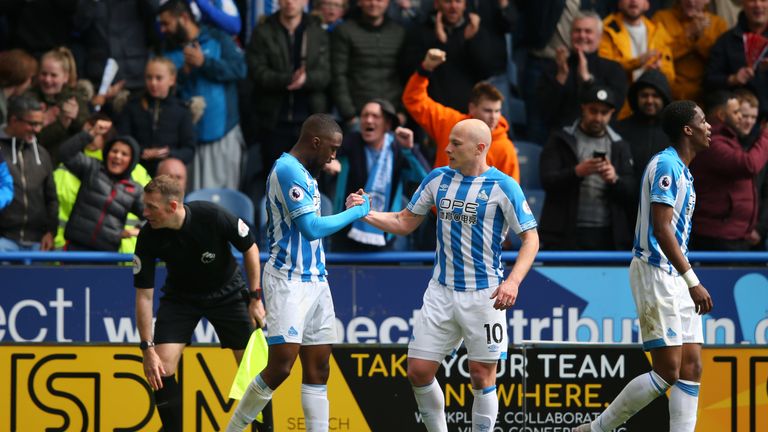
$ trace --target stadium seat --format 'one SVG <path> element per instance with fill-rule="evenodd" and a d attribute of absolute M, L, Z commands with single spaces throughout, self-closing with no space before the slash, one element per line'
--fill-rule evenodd
<path fill-rule="evenodd" d="M 221 206 L 239 218 L 246 222 L 249 226 L 254 227 L 254 205 L 250 198 L 246 195 L 236 190 L 224 188 L 212 188 L 210 189 L 200 189 L 187 194 L 184 202 L 199 201 L 207 201 L 215 203 Z"/>
<path fill-rule="evenodd" d="M 540 217 L 545 197 L 545 191 L 542 189 L 528 189 L 524 191 L 526 199 L 537 222 L 540 223 Z M 521 243 L 520 239 L 511 229 L 507 236 L 512 249 L 515 250 L 519 250 Z"/>
<path fill-rule="evenodd" d="M 528 196 L 528 189 L 540 189 L 541 185 L 539 171 L 539 163 L 542 147 L 534 143 L 525 141 L 515 140 L 514 145 L 517 151 L 518 159 L 520 169 L 521 187 Z"/>

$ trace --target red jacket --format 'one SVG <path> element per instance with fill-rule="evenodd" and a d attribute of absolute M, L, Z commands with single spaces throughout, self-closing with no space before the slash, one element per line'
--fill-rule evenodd
<path fill-rule="evenodd" d="M 758 199 L 754 179 L 768 160 L 768 129 L 764 129 L 760 138 L 747 150 L 743 149 L 734 130 L 722 123 L 712 125 L 712 140 L 710 148 L 697 154 L 690 167 L 694 180 L 694 185 L 697 196 L 691 231 L 698 235 L 730 240 L 744 239 L 755 227 L 758 211 Z"/>

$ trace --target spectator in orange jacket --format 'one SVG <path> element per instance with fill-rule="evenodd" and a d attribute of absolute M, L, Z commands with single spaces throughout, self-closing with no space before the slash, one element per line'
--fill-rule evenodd
<path fill-rule="evenodd" d="M 700 101 L 706 63 L 709 57 L 710 50 L 720 35 L 728 29 L 724 19 L 706 10 L 710 0 L 679 0 L 675 6 L 667 9 L 659 10 L 653 17 L 653 22 L 664 27 L 670 37 L 670 46 L 674 64 L 675 80 L 670 82 L 673 97 L 680 100 L 685 99 Z"/>
<path fill-rule="evenodd" d="M 473 87 L 468 106 L 469 113 L 465 114 L 440 104 L 429 97 L 427 90 L 431 73 L 446 60 L 445 52 L 438 49 L 429 49 L 418 70 L 410 78 L 404 90 L 402 98 L 404 105 L 412 117 L 437 144 L 435 167 L 448 166 L 448 159 L 444 150 L 448 143 L 450 131 L 457 122 L 469 118 L 476 118 L 485 122 L 492 131 L 492 143 L 487 156 L 488 165 L 493 166 L 520 182 L 520 173 L 516 150 L 508 136 L 509 124 L 501 114 L 501 106 L 504 98 L 497 89 L 486 82 L 480 82 Z"/>
<path fill-rule="evenodd" d="M 667 78 L 670 83 L 675 81 L 675 72 L 670 44 L 669 35 L 664 27 L 654 23 L 644 15 L 649 8 L 648 0 L 619 0 L 618 5 L 619 11 L 606 17 L 603 22 L 603 36 L 600 42 L 599 51 L 599 56 L 620 63 L 627 73 L 630 83 L 640 76 L 645 69 L 651 68 L 660 70 Z"/>

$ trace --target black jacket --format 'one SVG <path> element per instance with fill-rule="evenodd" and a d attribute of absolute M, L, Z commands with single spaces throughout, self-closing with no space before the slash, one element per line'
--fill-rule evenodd
<path fill-rule="evenodd" d="M 77 12 L 73 18 L 74 26 L 86 51 L 82 63 L 78 60 L 85 77 L 96 84 L 100 83 L 107 59 L 114 58 L 120 67 L 114 82 L 125 79 L 127 89 L 139 89 L 144 87 L 144 69 L 149 53 L 149 48 L 155 41 L 154 31 L 155 18 L 159 2 L 155 0 L 125 0 L 93 1 L 79 1 Z"/>
<path fill-rule="evenodd" d="M 580 116 L 579 94 L 587 84 L 579 82 L 577 78 L 578 62 L 578 54 L 572 53 L 568 59 L 569 73 L 565 83 L 561 85 L 556 79 L 557 66 L 554 60 L 546 60 L 545 68 L 537 88 L 538 109 L 547 126 L 550 130 L 564 126 L 569 125 Z M 619 63 L 598 56 L 596 52 L 586 55 L 587 59 L 589 72 L 593 75 L 595 83 L 600 83 L 611 87 L 616 95 L 616 106 L 621 107 L 627 92 L 628 87 L 626 74 Z"/>
<path fill-rule="evenodd" d="M 579 201 L 580 187 L 582 179 L 576 175 L 574 167 L 579 163 L 577 155 L 577 142 L 573 133 L 577 124 L 554 132 L 543 149 L 540 159 L 540 174 L 543 188 L 546 192 L 545 202 L 542 210 L 539 231 L 543 248 L 569 250 L 578 249 L 575 240 L 576 224 Z M 614 244 L 617 250 L 628 250 L 631 246 L 635 215 L 627 213 L 630 206 L 634 206 L 634 192 L 635 182 L 629 145 L 609 129 L 611 137 L 611 162 L 620 178 L 615 184 L 608 186 L 607 191 Z"/>
<path fill-rule="evenodd" d="M 155 99 L 144 93 L 128 102 L 116 121 L 116 127 L 120 134 L 130 135 L 137 141 L 141 151 L 150 148 L 170 147 L 170 157 L 179 159 L 187 164 L 191 163 L 195 153 L 197 138 L 196 130 L 192 120 L 192 116 L 187 106 L 176 96 L 171 95 L 161 100 Z M 153 160 L 142 160 L 142 164 L 147 170 L 151 176 L 155 175 L 159 162 L 158 158 Z"/>
<path fill-rule="evenodd" d="M 743 34 L 749 31 L 744 13 L 740 11 L 737 24 L 732 28 L 720 36 L 710 51 L 706 69 L 703 87 L 708 90 L 725 89 L 729 87 L 727 83 L 728 76 L 735 73 L 741 68 L 747 65 L 744 51 Z M 759 116 L 764 119 L 768 114 L 768 73 L 758 68 L 753 79 L 747 83 L 747 87 L 755 93 L 759 100 Z M 762 34 L 768 38 L 768 30 Z"/>
<path fill-rule="evenodd" d="M 103 162 L 84 155 L 82 149 L 93 140 L 87 132 L 82 132 L 64 142 L 60 148 L 60 153 L 66 167 L 81 180 L 81 185 L 64 233 L 67 242 L 71 242 L 75 249 L 88 249 L 100 251 L 117 251 L 120 245 L 122 232 L 129 212 L 139 215 L 143 214 L 142 187 L 133 181 L 130 176 L 138 160 L 139 145 L 132 138 L 123 136 L 108 142 L 103 148 Z M 111 148 L 118 141 L 129 144 L 132 149 L 132 158 L 126 170 L 118 175 L 111 175 L 106 168 L 107 156 Z"/>
<path fill-rule="evenodd" d="M 294 70 L 294 59 L 290 56 L 295 55 L 288 42 L 287 32 L 279 20 L 279 13 L 275 13 L 255 29 L 246 53 L 250 77 L 254 85 L 253 110 L 253 120 L 258 123 L 258 127 L 270 130 L 276 126 L 279 114 L 285 111 L 294 113 L 294 101 L 297 96 L 306 98 L 308 109 L 306 115 L 327 111 L 326 89 L 331 79 L 330 52 L 330 43 L 328 34 L 321 26 L 317 17 L 305 13 L 302 19 L 303 33 L 299 46 L 305 46 L 306 52 L 302 53 L 306 72 L 306 82 L 301 89 L 292 92 L 285 88 L 290 84 Z M 294 119 L 298 124 L 307 117 Z"/>
<path fill-rule="evenodd" d="M 55 184 L 53 178 L 53 167 L 50 156 L 46 149 L 37 144 L 24 143 L 19 139 L 4 137 L 0 139 L 0 151 L 13 178 L 14 188 L 14 196 L 12 202 L 0 212 L 0 237 L 5 237 L 18 242 L 39 242 L 44 234 L 49 233 L 55 235 L 58 225 L 58 201 Z"/>
<path fill-rule="evenodd" d="M 635 173 L 635 178 L 638 183 L 638 193 L 641 179 L 646 166 L 652 156 L 666 148 L 670 142 L 668 137 L 662 130 L 660 120 L 660 114 L 654 117 L 648 117 L 639 110 L 637 94 L 641 88 L 652 87 L 661 94 L 664 107 L 672 101 L 671 92 L 667 79 L 660 71 L 651 69 L 642 74 L 631 86 L 627 98 L 633 114 L 629 117 L 616 123 L 615 131 L 630 145 Z"/>
<path fill-rule="evenodd" d="M 422 23 L 410 29 L 406 38 L 399 66 L 402 80 L 406 83 L 410 76 L 420 65 L 427 51 L 432 48 L 438 48 L 446 52 L 447 61 L 433 71 L 427 93 L 430 97 L 441 104 L 463 112 L 466 111 L 472 89 L 477 82 L 489 78 L 494 72 L 495 63 L 497 58 L 505 55 L 505 51 L 495 50 L 488 28 L 481 23 L 479 31 L 471 40 L 465 40 L 464 31 L 468 22 L 465 18 L 463 23 L 452 29 L 446 27 L 447 41 L 444 45 L 435 36 L 435 14 Z"/>
<path fill-rule="evenodd" d="M 335 28 L 331 35 L 331 43 L 332 91 L 335 103 L 341 117 L 346 120 L 353 118 L 359 114 L 364 104 L 374 98 L 384 98 L 397 107 L 401 105 L 400 101 L 403 85 L 398 74 L 398 60 L 402 55 L 401 50 L 405 37 L 405 29 L 395 22 L 386 18 L 381 26 L 375 27 L 361 19 L 349 19 Z"/>

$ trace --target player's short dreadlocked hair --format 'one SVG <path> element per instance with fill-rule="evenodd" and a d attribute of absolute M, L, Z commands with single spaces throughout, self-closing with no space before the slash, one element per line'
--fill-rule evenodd
<path fill-rule="evenodd" d="M 683 133 L 683 127 L 690 124 L 695 115 L 695 110 L 697 106 L 695 102 L 687 100 L 673 102 L 666 106 L 662 112 L 661 117 L 662 128 L 673 143 L 678 143 Z"/>
<path fill-rule="evenodd" d="M 144 188 L 144 193 L 150 193 L 159 192 L 167 201 L 172 199 L 181 202 L 184 200 L 184 185 L 183 185 L 175 179 L 169 175 L 158 175 L 149 182 Z"/>
<path fill-rule="evenodd" d="M 331 137 L 336 133 L 342 134 L 342 129 L 332 116 L 324 113 L 317 113 L 319 114 L 314 114 L 308 117 L 304 122 L 301 129 L 301 137 Z"/>

